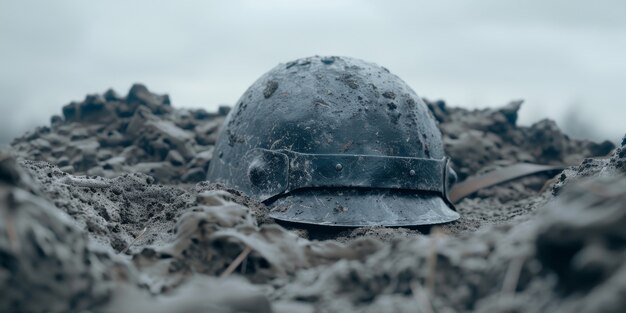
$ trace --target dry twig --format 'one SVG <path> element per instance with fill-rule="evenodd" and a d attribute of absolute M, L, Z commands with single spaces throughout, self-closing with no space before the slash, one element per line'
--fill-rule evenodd
<path fill-rule="evenodd" d="M 252 249 L 248 246 L 246 246 L 242 252 L 238 255 L 228 267 L 220 276 L 220 278 L 223 278 L 228 276 L 244 261 L 251 251 Z"/>
<path fill-rule="evenodd" d="M 432 230 L 431 241 L 431 247 L 429 255 L 427 261 L 428 274 L 426 282 L 426 286 L 428 291 L 431 295 L 435 295 L 436 270 L 437 264 L 438 244 L 438 240 L 445 232 L 438 227 L 434 227 Z"/>
<path fill-rule="evenodd" d="M 144 235 L 147 230 L 147 225 L 136 238 L 131 241 L 131 242 L 128 246 L 118 253 L 119 254 L 123 254 L 136 242 Z"/>
<path fill-rule="evenodd" d="M 523 257 L 518 257 L 511 260 L 507 269 L 504 279 L 502 287 L 502 294 L 511 294 L 515 293 L 519 279 L 522 268 L 525 261 Z"/>
<path fill-rule="evenodd" d="M 6 223 L 6 227 L 7 235 L 11 249 L 16 252 L 19 248 L 19 240 L 16 229 L 15 228 L 13 214 L 9 213 L 5 222 Z"/>
<path fill-rule="evenodd" d="M 432 303 L 430 302 L 428 293 L 421 285 L 417 283 L 413 283 L 410 287 L 412 292 L 418 303 L 420 310 L 420 312 L 427 313 L 434 313 L 434 310 L 432 306 Z"/>

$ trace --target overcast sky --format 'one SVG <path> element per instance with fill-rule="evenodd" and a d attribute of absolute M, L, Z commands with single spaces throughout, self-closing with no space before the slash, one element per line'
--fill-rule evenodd
<path fill-rule="evenodd" d="M 60 114 L 62 106 L 72 100 L 80 100 L 88 93 L 100 93 L 111 87 L 124 95 L 133 82 L 143 82 L 153 91 L 170 94 L 174 106 L 214 109 L 221 104 L 233 104 L 253 81 L 276 64 L 311 55 L 342 55 L 356 57 L 383 65 L 408 82 L 419 95 L 433 99 L 443 99 L 452 105 L 482 107 L 502 105 L 513 99 L 526 99 L 520 118 L 521 124 L 529 124 L 545 117 L 553 118 L 574 135 L 619 140 L 626 131 L 626 1 L 515 1 L 410 1 L 316 0 L 250 1 L 108 1 L 60 0 L 50 1 L 0 0 L 0 144 L 37 125 L 47 125 L 52 114 Z"/>

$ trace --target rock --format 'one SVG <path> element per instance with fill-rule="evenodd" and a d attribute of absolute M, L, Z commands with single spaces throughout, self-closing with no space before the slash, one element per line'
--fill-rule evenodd
<path fill-rule="evenodd" d="M 215 116 L 215 114 L 212 114 L 203 109 L 192 110 L 193 116 L 194 118 L 198 120 L 206 120 L 211 118 Z"/>
<path fill-rule="evenodd" d="M 213 145 L 216 141 L 210 137 L 211 135 L 217 132 L 220 126 L 222 125 L 223 121 L 222 119 L 214 119 L 214 120 L 204 123 L 197 125 L 194 130 L 197 142 L 202 145 Z"/>
<path fill-rule="evenodd" d="M 179 128 L 173 123 L 169 121 L 160 119 L 145 108 L 139 108 L 131 120 L 126 131 L 133 138 L 136 145 L 142 147 L 148 154 L 158 157 L 158 160 L 163 160 L 170 149 L 176 149 L 184 159 L 190 159 L 193 155 L 194 150 L 193 145 L 193 135 Z"/>
<path fill-rule="evenodd" d="M 103 95 L 104 99 L 109 102 L 121 101 L 123 99 L 112 89 L 108 89 Z"/>
<path fill-rule="evenodd" d="M 96 94 L 92 95 L 87 95 L 84 101 L 80 104 L 79 108 L 80 114 L 80 118 L 82 121 L 94 119 L 98 119 L 103 117 L 103 115 L 107 115 L 111 112 L 105 112 L 106 102 L 104 98 L 101 95 Z"/>
<path fill-rule="evenodd" d="M 144 85 L 140 84 L 134 84 L 131 88 L 126 98 L 126 102 L 132 107 L 135 106 L 143 105 L 149 108 L 153 113 L 158 114 L 163 114 L 167 112 L 171 111 L 169 95 L 157 95 L 150 92 Z"/>
<path fill-rule="evenodd" d="M 607 166 L 611 170 L 616 173 L 626 173 L 626 135 L 622 138 L 621 147 L 617 148 L 611 157 Z"/>
<path fill-rule="evenodd" d="M 143 149 L 134 145 L 132 145 L 125 148 L 121 151 L 120 156 L 124 158 L 124 164 L 126 164 L 130 165 L 135 164 L 146 161 L 151 158 L 149 158 L 149 157 Z"/>
<path fill-rule="evenodd" d="M 69 159 L 65 156 L 64 156 L 60 158 L 59 159 L 56 165 L 60 167 L 63 167 L 69 165 L 70 163 Z"/>
<path fill-rule="evenodd" d="M 98 160 L 96 154 L 88 153 L 84 153 L 82 154 L 76 155 L 70 162 L 75 171 L 86 171 L 98 165 Z"/>
<path fill-rule="evenodd" d="M 111 130 L 103 134 L 98 134 L 98 140 L 101 146 L 106 147 L 127 146 L 131 144 L 133 140 L 123 135 L 117 130 Z"/>
<path fill-rule="evenodd" d="M 216 131 L 205 137 L 198 137 L 197 140 L 199 144 L 207 145 L 211 145 L 211 146 L 215 145 L 219 136 L 219 132 Z"/>
<path fill-rule="evenodd" d="M 116 118 L 116 114 L 114 106 L 108 103 L 106 99 L 103 96 L 96 94 L 87 95 L 82 102 L 72 102 L 64 107 L 63 108 L 63 113 L 66 121 L 86 123 L 87 122 L 98 122 L 105 123 L 114 121 Z"/>
<path fill-rule="evenodd" d="M 53 115 L 51 118 L 50 122 L 52 126 L 60 124 L 63 122 L 63 118 L 61 116 L 57 115 Z"/>
<path fill-rule="evenodd" d="M 123 156 L 115 156 L 104 161 L 102 167 L 103 169 L 107 170 L 111 170 L 118 173 L 123 171 L 123 167 L 127 162 L 126 163 L 126 158 Z"/>
<path fill-rule="evenodd" d="M 182 182 L 193 183 L 199 182 L 205 180 L 206 176 L 206 175 L 205 171 L 201 168 L 190 168 L 181 178 Z"/>
<path fill-rule="evenodd" d="M 196 154 L 192 160 L 187 164 L 187 167 L 192 168 L 201 168 L 205 171 L 207 171 L 209 166 L 210 162 L 212 159 L 214 148 L 212 145 L 209 149 L 200 152 Z"/>
<path fill-rule="evenodd" d="M 74 166 L 69 165 L 67 166 L 60 167 L 60 170 L 63 172 L 68 173 L 70 174 L 75 172 L 74 168 L 72 167 Z"/>
<path fill-rule="evenodd" d="M 84 128 L 75 128 L 70 131 L 69 138 L 72 141 L 74 141 L 86 139 L 88 138 L 90 134 L 88 130 Z"/>
<path fill-rule="evenodd" d="M 508 123 L 512 125 L 516 125 L 517 120 L 518 116 L 518 112 L 521 107 L 524 101 L 522 100 L 515 100 L 517 101 L 512 101 L 508 104 L 501 108 L 500 111 L 505 117 Z"/>
<path fill-rule="evenodd" d="M 230 106 L 219 106 L 218 110 L 218 114 L 221 116 L 226 116 L 230 112 L 231 108 Z"/>
<path fill-rule="evenodd" d="M 610 154 L 615 147 L 615 145 L 612 141 L 605 140 L 605 141 L 598 143 L 592 142 L 590 145 L 590 150 L 593 156 L 605 156 Z"/>
<path fill-rule="evenodd" d="M 51 147 L 50 143 L 46 140 L 42 138 L 37 138 L 31 142 L 39 151 L 43 152 L 47 152 L 51 151 Z"/>
<path fill-rule="evenodd" d="M 134 165 L 125 167 L 128 171 L 133 172 L 142 173 L 148 175 L 152 177 L 158 182 L 162 182 L 171 181 L 180 176 L 180 172 L 174 168 L 170 162 L 142 162 Z"/>
<path fill-rule="evenodd" d="M 626 150 L 624 144 L 622 146 L 614 150 L 608 159 L 606 158 L 586 158 L 580 165 L 567 168 L 559 176 L 555 184 L 552 185 L 551 189 L 553 195 L 558 195 L 564 187 L 574 181 L 578 181 L 590 177 L 598 176 L 603 177 L 618 177 L 626 173 Z"/>
<path fill-rule="evenodd" d="M 169 161 L 172 165 L 176 166 L 180 166 L 184 164 L 184 160 L 182 156 L 175 150 L 170 150 L 167 155 L 166 160 Z"/>
<path fill-rule="evenodd" d="M 535 142 L 534 149 L 530 151 L 543 163 L 553 159 L 562 160 L 566 149 L 566 145 L 569 138 L 566 138 L 561 132 L 554 121 L 545 119 L 531 125 L 529 132 L 530 140 Z"/>
<path fill-rule="evenodd" d="M 98 165 L 98 160 L 97 156 L 99 144 L 96 140 L 92 139 L 85 139 L 72 142 L 66 149 L 64 153 L 75 156 L 71 159 L 70 163 L 76 171 L 85 171 L 90 168 Z"/>
<path fill-rule="evenodd" d="M 66 120 L 73 120 L 77 119 L 78 107 L 78 103 L 74 102 L 72 102 L 68 104 L 64 106 L 63 105 L 62 112 L 65 119 Z"/>
<path fill-rule="evenodd" d="M 96 154 L 98 161 L 103 161 L 108 159 L 114 156 L 114 153 L 109 149 L 100 149 L 101 146 L 99 142 L 98 143 L 98 147 Z"/>

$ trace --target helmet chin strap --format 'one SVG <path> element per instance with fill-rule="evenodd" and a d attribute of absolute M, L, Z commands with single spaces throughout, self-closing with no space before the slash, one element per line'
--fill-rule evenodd
<path fill-rule="evenodd" d="M 500 168 L 482 175 L 470 177 L 462 182 L 453 185 L 449 193 L 450 202 L 457 203 L 464 198 L 482 189 L 497 185 L 509 181 L 534 174 L 545 172 L 554 172 L 561 171 L 568 166 L 562 165 L 547 165 L 528 163 L 519 163 L 501 168 Z"/>

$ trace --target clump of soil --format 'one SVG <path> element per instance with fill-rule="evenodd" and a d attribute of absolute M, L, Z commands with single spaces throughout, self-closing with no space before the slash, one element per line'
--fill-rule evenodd
<path fill-rule="evenodd" d="M 625 310 L 626 274 L 626 139 L 617 150 L 611 142 L 597 143 L 569 138 L 548 119 L 527 127 L 516 125 L 520 101 L 498 109 L 470 110 L 448 107 L 443 101 L 427 102 L 442 131 L 446 148 L 461 179 L 521 161 L 574 165 L 556 176 L 536 175 L 481 191 L 457 204 L 462 218 L 456 222 L 431 228 L 302 228 L 296 225 L 280 225 L 267 218 L 264 205 L 238 192 L 203 181 L 214 143 L 227 108 L 216 113 L 173 108 L 168 97 L 151 93 L 143 85 L 135 85 L 124 98 L 111 91 L 63 107 L 63 117 L 53 117 L 51 126 L 39 128 L 15 140 L 10 151 L 0 154 L 0 289 L 0 312 L 69 312 L 87 310 L 94 312 L 445 312 L 620 312 Z"/>
<path fill-rule="evenodd" d="M 40 190 L 39 182 L 35 181 L 11 158 L 4 154 L 0 154 L 0 230 L 0 285 L 2 289 L 0 300 L 0 311 L 5 312 L 66 312 L 85 309 L 107 303 L 115 287 L 115 282 L 123 283 L 130 275 L 128 266 L 125 262 L 90 244 L 87 232 L 76 225 L 75 221 L 52 204 Z"/>

